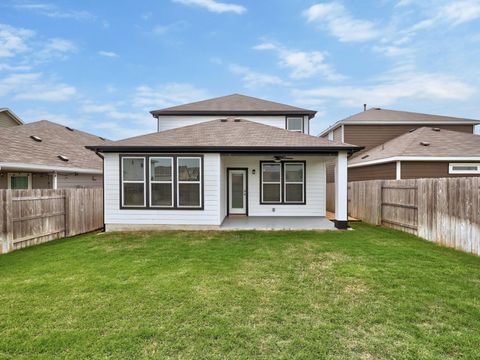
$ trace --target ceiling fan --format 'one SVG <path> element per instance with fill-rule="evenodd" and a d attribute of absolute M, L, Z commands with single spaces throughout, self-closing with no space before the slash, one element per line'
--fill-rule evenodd
<path fill-rule="evenodd" d="M 293 159 L 292 157 L 289 157 L 285 155 L 277 155 L 273 156 L 273 157 L 276 163 L 277 162 L 281 162 L 279 161 Z"/>

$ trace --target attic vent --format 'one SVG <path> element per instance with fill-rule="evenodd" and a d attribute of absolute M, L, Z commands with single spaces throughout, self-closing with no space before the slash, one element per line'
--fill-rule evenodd
<path fill-rule="evenodd" d="M 66 129 L 73 132 L 75 130 L 73 128 L 66 126 L 65 127 Z"/>
<path fill-rule="evenodd" d="M 99 136 L 99 139 L 103 141 L 106 141 L 106 138 L 102 137 Z"/>
<path fill-rule="evenodd" d="M 381 110 L 381 108 L 374 108 L 374 110 Z"/>
<path fill-rule="evenodd" d="M 409 133 L 414 132 L 416 129 L 417 128 L 413 128 L 409 130 Z"/>
<path fill-rule="evenodd" d="M 365 155 L 361 157 L 361 159 L 365 159 L 369 157 L 369 155 Z"/>
<path fill-rule="evenodd" d="M 58 155 L 58 158 L 61 160 L 66 162 L 69 161 L 69 158 L 63 155 Z"/>
<path fill-rule="evenodd" d="M 241 122 L 241 119 L 234 119 L 234 122 Z"/>
<path fill-rule="evenodd" d="M 42 139 L 40 137 L 33 135 L 31 135 L 30 138 L 37 142 L 42 142 Z"/>
<path fill-rule="evenodd" d="M 221 122 L 227 122 L 229 120 L 225 119 L 221 119 Z"/>
<path fill-rule="evenodd" d="M 420 145 L 424 146 L 428 146 L 431 144 L 428 142 L 423 141 L 419 143 L 421 144 Z"/>
<path fill-rule="evenodd" d="M 432 128 L 433 131 L 439 132 L 440 130 L 440 128 Z"/>

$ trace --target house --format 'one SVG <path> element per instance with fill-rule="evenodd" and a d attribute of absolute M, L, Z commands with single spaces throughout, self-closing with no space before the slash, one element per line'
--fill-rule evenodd
<path fill-rule="evenodd" d="M 102 138 L 68 127 L 48 121 L 43 120 L 16 126 L 0 129 L 0 189 L 48 189 L 86 187 L 99 187 L 103 186 L 102 177 L 103 170 L 101 158 L 85 148 L 85 145 L 95 142 L 104 142 Z"/>
<path fill-rule="evenodd" d="M 326 162 L 333 159 L 336 163 L 337 209 L 335 216 L 335 227 L 343 229 L 347 227 L 347 157 L 360 147 L 309 135 L 309 121 L 315 115 L 314 111 L 242 95 L 236 94 L 150 112 L 157 120 L 159 132 L 117 141 L 112 141 L 86 147 L 103 155 L 105 173 L 105 231 L 124 230 L 178 228 L 216 229 L 242 223 L 252 227 L 266 227 L 274 223 L 284 228 L 329 228 L 334 226 L 326 219 Z"/>
<path fill-rule="evenodd" d="M 23 122 L 14 112 L 7 108 L 0 108 L 0 129 L 2 128 L 6 128 L 14 126 L 23 125 Z"/>
<path fill-rule="evenodd" d="M 340 141 L 360 146 L 364 149 L 356 153 L 349 159 L 349 169 L 353 164 L 354 158 L 359 163 L 359 159 L 369 151 L 413 130 L 423 127 L 428 127 L 460 133 L 459 138 L 464 134 L 473 134 L 475 127 L 480 121 L 470 119 L 392 110 L 377 108 L 366 109 L 364 104 L 365 110 L 337 122 L 318 135 L 323 138 Z M 397 177 L 391 175 L 391 165 L 377 164 L 367 169 L 349 171 L 349 180 L 389 179 Z M 330 161 L 327 167 L 327 182 L 334 182 L 334 164 Z M 435 176 L 442 177 L 451 175 L 443 171 L 438 171 Z M 437 144 L 434 149 L 439 149 Z M 433 172 L 434 166 L 430 166 Z M 360 167 L 356 164 L 355 168 Z"/>
<path fill-rule="evenodd" d="M 457 177 L 480 176 L 480 135 L 457 131 L 446 130 L 438 127 L 421 127 L 412 129 L 408 132 L 373 148 L 365 151 L 359 156 L 355 156 L 349 160 L 349 181 L 377 179 L 407 179 L 441 177 Z"/>

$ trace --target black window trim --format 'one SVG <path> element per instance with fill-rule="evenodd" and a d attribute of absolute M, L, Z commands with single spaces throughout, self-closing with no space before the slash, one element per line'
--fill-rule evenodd
<path fill-rule="evenodd" d="M 160 211 L 169 210 L 204 210 L 204 187 L 205 189 L 204 180 L 204 154 L 186 153 L 157 153 L 141 154 L 135 153 L 131 154 L 124 153 L 126 154 L 119 154 L 119 208 L 122 210 L 156 210 Z M 157 158 L 159 157 L 169 157 L 173 158 L 173 165 L 174 167 L 173 172 L 174 194 L 173 193 L 174 201 L 173 207 L 157 206 L 151 206 L 149 201 L 150 197 L 150 158 Z M 177 178 L 177 158 L 183 158 L 186 157 L 191 157 L 200 158 L 200 207 L 178 207 Z M 131 157 L 145 158 L 145 170 L 146 178 L 145 176 L 144 202 L 145 206 L 124 206 L 123 203 L 123 183 L 122 185 L 123 175 L 122 169 L 123 163 L 123 158 L 133 158 Z"/>
<path fill-rule="evenodd" d="M 306 205 L 306 187 L 307 177 L 306 160 L 286 160 L 277 162 L 270 160 L 261 160 L 259 172 L 260 170 L 259 193 L 260 191 L 259 201 L 261 205 Z M 303 202 L 285 202 L 285 180 L 284 163 L 299 163 L 303 164 L 304 173 L 303 190 Z M 280 184 L 281 188 L 281 202 L 263 202 L 263 164 L 280 164 L 281 166 L 280 174 L 281 178 Z"/>

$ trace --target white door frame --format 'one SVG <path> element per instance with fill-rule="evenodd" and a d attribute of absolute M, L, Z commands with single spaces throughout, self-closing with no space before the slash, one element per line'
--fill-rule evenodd
<path fill-rule="evenodd" d="M 248 168 L 227 168 L 227 184 L 228 192 L 227 196 L 228 208 L 228 215 L 248 215 Z M 243 205 L 244 205 L 242 209 L 232 209 L 232 187 L 231 178 L 232 180 L 231 174 L 234 173 L 239 174 L 239 173 L 243 174 Z"/>

